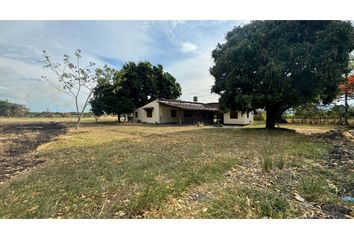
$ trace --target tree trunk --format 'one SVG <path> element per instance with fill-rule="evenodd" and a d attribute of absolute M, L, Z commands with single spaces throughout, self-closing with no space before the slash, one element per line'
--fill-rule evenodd
<path fill-rule="evenodd" d="M 179 125 L 183 124 L 182 123 L 181 112 L 180 108 L 178 111 L 179 119 Z"/>
<path fill-rule="evenodd" d="M 80 126 L 81 118 L 81 114 L 79 114 L 78 117 L 77 121 L 76 130 L 78 130 Z"/>
<path fill-rule="evenodd" d="M 267 111 L 266 118 L 266 128 L 269 129 L 274 129 L 275 127 L 275 125 L 276 119 L 274 115 Z"/>
<path fill-rule="evenodd" d="M 266 129 L 275 129 L 275 124 L 277 120 L 279 120 L 280 117 L 282 113 L 282 108 L 277 106 L 273 106 L 271 107 L 266 107 Z"/>
<path fill-rule="evenodd" d="M 121 117 L 119 113 L 118 115 L 118 121 L 120 124 L 121 121 Z"/>
<path fill-rule="evenodd" d="M 348 94 L 346 90 L 345 95 L 345 125 L 349 126 L 348 125 Z"/>
<path fill-rule="evenodd" d="M 81 117 L 79 109 L 78 100 L 76 96 L 75 99 L 75 103 L 76 107 L 77 119 L 76 130 L 77 130 L 79 129 Z"/>

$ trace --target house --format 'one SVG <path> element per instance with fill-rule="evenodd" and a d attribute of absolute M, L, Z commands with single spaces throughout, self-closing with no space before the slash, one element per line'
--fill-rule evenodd
<path fill-rule="evenodd" d="M 162 124 L 160 123 L 167 123 L 190 124 L 198 122 L 209 124 L 215 123 L 218 118 L 220 123 L 227 124 L 244 125 L 253 123 L 253 119 L 254 117 L 253 112 L 230 111 L 225 113 L 219 110 L 219 103 L 208 103 L 190 102 L 178 100 L 164 99 L 157 99 L 145 105 L 136 109 L 133 115 L 133 121 L 138 122 Z"/>

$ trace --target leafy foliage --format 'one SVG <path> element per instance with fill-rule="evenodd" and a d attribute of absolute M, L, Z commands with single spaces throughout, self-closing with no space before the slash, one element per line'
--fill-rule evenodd
<path fill-rule="evenodd" d="M 21 117 L 25 116 L 29 113 L 29 109 L 27 108 L 23 105 L 18 104 L 0 100 L 0 116 L 13 117 Z"/>
<path fill-rule="evenodd" d="M 297 117 L 310 118 L 333 118 L 344 117 L 345 113 L 345 107 L 344 105 L 340 105 L 326 106 L 327 107 L 317 104 L 311 103 L 300 106 L 294 109 L 296 118 Z M 354 108 L 353 106 L 348 108 L 348 112 L 350 117 L 354 117 Z"/>
<path fill-rule="evenodd" d="M 324 117 L 327 115 L 328 111 L 329 110 L 324 109 L 321 105 L 314 103 L 309 103 L 295 108 L 295 116 L 298 116 L 307 118 L 311 118 Z"/>
<path fill-rule="evenodd" d="M 160 65 L 154 66 L 148 62 L 140 62 L 137 64 L 133 62 L 129 62 L 124 65 L 120 73 L 120 85 L 125 96 L 132 100 L 135 107 L 139 107 L 147 103 L 152 100 L 159 98 L 165 98 L 174 99 L 178 98 L 181 94 L 181 88 L 179 84 L 173 76 L 167 72 L 163 72 L 163 67 Z"/>
<path fill-rule="evenodd" d="M 96 69 L 96 73 L 98 81 L 98 85 L 94 88 L 94 98 L 90 102 L 92 108 L 91 110 L 96 116 L 100 116 L 104 114 L 117 114 L 120 119 L 120 115 L 125 113 L 129 113 L 133 111 L 133 106 L 131 100 L 127 98 L 122 94 L 121 87 L 119 86 L 120 82 L 119 72 L 113 68 L 109 68 L 106 64 L 103 69 Z"/>
<path fill-rule="evenodd" d="M 214 60 L 214 65 L 209 71 L 215 78 L 215 83 L 211 91 L 220 95 L 220 104 L 223 109 L 238 109 L 244 111 L 248 111 L 259 108 L 265 108 L 267 112 L 267 128 L 274 128 L 275 122 L 286 109 L 315 101 L 329 104 L 336 96 L 338 91 L 338 86 L 343 79 L 343 74 L 348 73 L 348 64 L 349 54 L 354 48 L 354 30 L 349 22 L 337 21 L 254 21 L 247 25 L 235 28 L 226 34 L 226 42 L 218 45 L 212 53 Z"/>
<path fill-rule="evenodd" d="M 163 67 L 160 65 L 154 66 L 147 62 L 140 62 L 137 64 L 133 62 L 127 62 L 120 71 L 115 70 L 106 66 L 102 69 L 97 69 L 96 72 L 98 79 L 98 84 L 94 91 L 94 98 L 90 101 L 93 113 L 97 116 L 100 116 L 105 113 L 109 114 L 113 113 L 118 115 L 130 113 L 137 107 L 141 106 L 152 100 L 159 98 L 170 98 L 175 99 L 181 95 L 181 88 L 172 75 L 163 71 Z"/>
<path fill-rule="evenodd" d="M 354 75 L 350 75 L 349 77 L 348 75 L 347 81 L 346 81 L 343 83 L 339 85 L 339 87 L 342 93 L 349 94 L 347 95 L 352 95 L 354 92 Z"/>

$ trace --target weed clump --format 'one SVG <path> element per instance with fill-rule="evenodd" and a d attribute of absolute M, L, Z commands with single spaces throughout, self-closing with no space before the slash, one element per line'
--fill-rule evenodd
<path fill-rule="evenodd" d="M 262 167 L 264 172 L 268 172 L 272 170 L 273 168 L 273 160 L 271 156 L 265 156 L 267 157 L 263 157 L 263 162 Z"/>
<path fill-rule="evenodd" d="M 288 216 L 290 212 L 290 207 L 289 203 L 285 199 L 278 195 L 269 192 L 264 190 L 259 190 L 247 188 L 243 188 L 237 189 L 227 188 L 224 192 L 223 196 L 212 203 L 210 207 L 208 212 L 205 217 L 218 218 L 261 218 L 265 217 L 270 218 L 283 218 Z"/>
<path fill-rule="evenodd" d="M 265 172 L 270 172 L 273 168 L 274 166 L 281 170 L 282 169 L 284 168 L 285 164 L 285 157 L 281 155 L 275 157 L 270 154 L 265 155 L 267 156 L 262 157 L 262 170 Z"/>
<path fill-rule="evenodd" d="M 311 201 L 318 201 L 324 198 L 326 198 L 327 193 L 330 191 L 329 187 L 327 183 L 323 178 L 310 176 L 311 177 L 306 177 L 301 180 L 300 183 L 300 189 L 302 194 L 306 200 Z"/>
<path fill-rule="evenodd" d="M 283 169 L 285 165 L 285 161 L 284 156 L 281 155 L 277 157 L 276 165 L 278 169 Z"/>

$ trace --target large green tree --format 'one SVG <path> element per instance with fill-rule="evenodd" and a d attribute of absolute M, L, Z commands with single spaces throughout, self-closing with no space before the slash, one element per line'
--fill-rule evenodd
<path fill-rule="evenodd" d="M 158 66 L 153 66 L 152 70 L 153 72 L 153 82 L 154 88 L 152 92 L 152 98 L 156 99 L 159 98 L 174 99 L 178 98 L 181 94 L 181 88 L 179 84 L 180 83 L 177 83 L 175 78 L 169 73 L 168 72 L 164 72 L 162 65 L 156 65 Z"/>
<path fill-rule="evenodd" d="M 18 104 L 9 102 L 6 100 L 4 101 L 0 100 L 0 116 L 13 117 L 22 117 L 26 116 L 29 112 L 29 109 L 27 108 L 23 105 Z"/>
<path fill-rule="evenodd" d="M 129 62 L 123 65 L 122 69 L 117 77 L 119 79 L 120 85 L 125 96 L 133 101 L 134 107 L 139 107 L 147 103 L 152 100 L 159 98 L 165 98 L 174 99 L 178 98 L 181 94 L 181 89 L 180 85 L 172 75 L 164 71 L 162 65 L 153 66 L 151 63 L 144 61 L 146 62 L 140 62 L 137 64 L 133 62 Z"/>
<path fill-rule="evenodd" d="M 148 62 L 140 62 L 137 64 L 133 62 L 129 62 L 124 65 L 120 71 L 115 71 L 107 66 L 103 69 L 97 69 L 98 77 L 98 84 L 94 91 L 94 97 L 91 101 L 92 112 L 98 117 L 104 113 L 111 114 L 109 113 L 117 114 L 119 120 L 121 114 L 124 114 L 133 112 L 134 108 L 142 106 L 148 102 L 158 98 L 166 98 L 175 99 L 181 95 L 181 88 L 172 75 L 164 71 L 161 65 L 154 66 Z"/>
<path fill-rule="evenodd" d="M 100 116 L 104 114 L 117 114 L 119 123 L 122 114 L 130 113 L 134 110 L 134 106 L 132 101 L 125 96 L 121 86 L 121 73 L 113 68 L 109 67 L 106 64 L 103 69 L 98 68 L 96 69 L 97 81 L 98 83 L 93 92 L 94 96 L 90 101 L 91 106 L 91 110 L 96 116 Z"/>
<path fill-rule="evenodd" d="M 277 120 L 285 110 L 311 102 L 329 103 L 333 100 L 338 92 L 338 85 L 344 80 L 344 76 L 348 71 L 348 62 L 349 54 L 354 48 L 354 30 L 349 22 L 337 21 L 254 21 L 249 24 L 237 27 L 226 34 L 226 41 L 218 46 L 212 53 L 214 60 L 214 66 L 209 70 L 215 79 L 215 83 L 211 91 L 220 95 L 219 103 L 223 109 L 238 109 L 244 111 L 248 111 L 260 108 L 265 108 L 267 115 L 266 128 L 274 128 Z"/>

